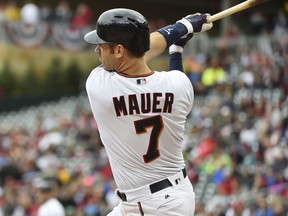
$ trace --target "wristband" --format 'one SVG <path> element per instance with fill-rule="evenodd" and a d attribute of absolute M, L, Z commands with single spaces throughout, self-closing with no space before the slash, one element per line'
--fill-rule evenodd
<path fill-rule="evenodd" d="M 173 46 L 172 44 L 169 48 L 169 54 L 178 53 L 182 53 L 183 51 L 183 47 L 182 47 L 178 45 L 173 44 Z"/>
<path fill-rule="evenodd" d="M 185 25 L 186 29 L 187 27 L 188 33 L 185 35 L 181 37 L 186 37 L 189 33 L 193 33 L 194 29 L 193 30 L 193 25 L 190 23 L 188 19 L 184 18 L 180 19 L 182 20 L 177 21 L 177 23 L 181 23 L 181 24 Z"/>
<path fill-rule="evenodd" d="M 176 24 L 166 26 L 156 31 L 162 34 L 166 40 L 167 44 L 167 48 L 169 47 L 176 42 L 182 37 L 188 34 L 189 33 L 187 27 L 182 23 L 174 23 Z"/>

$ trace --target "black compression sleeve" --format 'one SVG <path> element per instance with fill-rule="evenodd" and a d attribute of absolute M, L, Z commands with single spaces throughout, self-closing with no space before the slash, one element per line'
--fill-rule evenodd
<path fill-rule="evenodd" d="M 170 53 L 169 69 L 170 70 L 179 70 L 183 72 L 184 72 L 182 60 L 182 53 L 172 53 L 171 55 Z"/>

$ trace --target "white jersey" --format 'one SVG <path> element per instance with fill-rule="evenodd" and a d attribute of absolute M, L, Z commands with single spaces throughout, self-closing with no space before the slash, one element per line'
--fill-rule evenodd
<path fill-rule="evenodd" d="M 65 210 L 62 204 L 55 198 L 52 198 L 48 200 L 39 207 L 37 214 L 37 216 L 65 216 Z"/>
<path fill-rule="evenodd" d="M 138 188 L 179 172 L 185 166 L 182 151 L 182 143 L 185 124 L 187 116 L 191 111 L 194 98 L 194 94 L 191 82 L 184 73 L 179 71 L 161 72 L 156 71 L 145 77 L 126 77 L 114 72 L 108 72 L 101 65 L 92 71 L 87 80 L 86 85 L 87 92 L 93 114 L 99 128 L 101 139 L 106 149 L 115 181 L 120 190 L 128 190 Z"/>

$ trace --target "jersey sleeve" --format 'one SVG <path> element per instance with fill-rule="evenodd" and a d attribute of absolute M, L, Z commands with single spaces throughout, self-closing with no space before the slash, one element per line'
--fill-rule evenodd
<path fill-rule="evenodd" d="M 86 86 L 87 94 L 93 85 L 94 80 L 98 77 L 96 76 L 100 76 L 101 74 L 101 69 L 104 69 L 100 66 L 97 67 L 91 71 L 91 72 L 88 77 L 86 81 Z"/>
<path fill-rule="evenodd" d="M 188 113 L 190 113 L 192 109 L 194 101 L 194 90 L 191 82 L 187 75 L 179 70 L 172 70 L 168 72 L 167 71 L 167 75 L 171 76 L 170 78 L 172 81 L 173 85 L 174 85 L 176 90 L 175 91 L 176 97 L 180 99 L 182 101 L 181 105 L 182 107 L 178 109 L 180 109 Z"/>
<path fill-rule="evenodd" d="M 185 73 L 178 71 L 177 75 L 178 79 L 177 77 L 180 87 L 185 91 L 182 91 L 183 95 L 182 94 L 183 100 L 187 102 L 185 104 L 187 108 L 187 112 L 190 113 L 192 109 L 194 101 L 194 90 L 191 82 Z"/>

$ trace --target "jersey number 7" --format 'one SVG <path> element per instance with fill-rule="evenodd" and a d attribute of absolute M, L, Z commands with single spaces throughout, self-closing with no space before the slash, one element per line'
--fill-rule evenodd
<path fill-rule="evenodd" d="M 140 134 L 147 133 L 147 128 L 153 127 L 152 128 L 148 148 L 146 153 L 143 157 L 145 163 L 148 163 L 154 160 L 160 156 L 159 148 L 159 139 L 162 132 L 164 126 L 162 116 L 160 115 L 159 115 L 135 121 L 134 123 L 135 129 L 137 134 Z"/>

